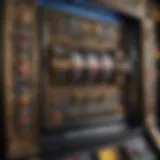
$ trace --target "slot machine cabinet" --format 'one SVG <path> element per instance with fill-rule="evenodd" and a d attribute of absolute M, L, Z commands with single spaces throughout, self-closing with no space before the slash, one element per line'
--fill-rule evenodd
<path fill-rule="evenodd" d="M 125 25 L 121 29 L 123 28 L 122 34 L 125 33 L 125 35 L 123 40 L 126 45 L 120 44 L 116 46 L 107 45 L 107 49 L 111 50 L 116 48 L 116 52 L 120 50 L 125 53 L 128 53 L 127 57 L 130 57 L 133 65 L 128 65 L 131 66 L 132 76 L 127 76 L 126 81 L 128 85 L 124 90 L 126 98 L 123 102 L 123 108 L 125 108 L 126 114 L 129 120 L 130 126 L 134 126 L 141 125 L 145 123 L 150 128 L 150 124 L 154 125 L 155 111 L 155 86 L 156 72 L 154 64 L 155 57 L 154 54 L 155 50 L 154 39 L 154 25 L 153 21 L 144 18 L 134 20 L 130 17 L 125 17 Z M 88 25 L 86 25 L 85 33 L 88 38 L 86 42 L 81 44 L 80 38 L 76 34 L 74 29 L 69 33 L 72 38 L 70 39 L 64 28 L 62 30 L 63 34 L 62 39 L 60 34 L 56 29 L 55 25 L 53 25 L 53 32 L 56 32 L 56 36 L 52 37 L 52 27 L 50 31 L 49 28 L 45 26 L 46 25 L 51 22 L 48 15 L 56 14 L 56 18 L 58 13 L 54 13 L 54 11 L 49 12 L 49 8 L 47 11 L 43 10 L 44 20 L 44 36 L 49 36 L 43 43 L 45 52 L 49 54 L 49 59 L 56 58 L 52 53 L 56 53 L 55 45 L 59 40 L 63 45 L 61 52 L 63 52 L 63 47 L 69 52 L 74 53 L 71 51 L 70 50 L 72 42 L 78 49 L 74 47 L 74 51 L 79 59 L 77 58 L 80 62 L 78 67 L 82 67 L 83 58 L 80 57 L 80 52 L 83 55 L 89 53 L 91 49 L 92 51 L 96 51 L 97 54 L 100 53 L 103 46 L 99 47 L 92 41 L 92 43 L 89 43 L 89 23 L 93 23 L 88 21 Z M 75 94 L 75 96 L 71 97 L 71 102 L 74 102 L 72 108 L 76 102 L 79 106 L 78 99 L 84 101 L 79 105 L 83 105 L 89 102 L 89 98 L 86 99 L 87 91 L 94 91 L 92 101 L 99 96 L 95 95 L 100 93 L 99 92 L 103 91 L 104 85 L 101 90 L 99 83 L 96 80 L 89 83 L 85 80 L 85 75 L 79 82 L 72 78 L 77 78 L 77 73 L 74 77 L 72 71 L 72 77 L 68 75 L 69 80 L 65 85 L 70 87 L 65 90 L 68 90 L 72 95 Z M 47 141 L 53 141 L 49 138 L 44 138 L 45 133 L 49 137 L 48 133 L 52 130 L 57 130 L 54 123 L 49 124 L 47 122 L 47 126 L 43 125 L 42 137 L 42 145 L 47 147 L 41 147 L 44 152 L 47 150 L 50 152 L 55 151 L 59 152 L 59 145 L 57 148 L 50 143 L 47 144 Z M 80 127 L 82 126 L 93 127 L 90 122 L 86 125 L 87 120 L 85 120 L 85 126 L 82 121 L 76 124 L 76 121 L 75 122 L 67 126 L 72 128 L 73 126 Z M 48 85 L 54 85 L 58 86 L 57 81 L 52 79 L 51 74 L 56 73 L 51 71 L 48 77 Z M 74 143 L 74 141 L 68 141 L 64 138 L 61 143 L 65 143 L 68 148 L 71 146 L 66 143 Z M 117 83 L 107 83 L 105 91 L 110 88 L 107 87 Z M 97 124 L 102 125 L 105 121 L 98 123 L 98 119 L 94 125 L 95 128 Z M 75 24 L 80 25 L 81 17 L 77 17 L 79 24 L 77 24 L 75 19 Z M 64 12 L 60 12 L 58 16 L 64 16 Z M 124 64 L 126 61 L 122 60 L 120 66 Z M 76 72 L 81 76 L 83 75 L 83 72 Z M 78 37 L 79 43 L 76 43 L 76 36 Z M 81 91 L 80 94 L 76 94 L 76 90 Z M 59 64 L 54 59 L 55 66 Z M 68 16 L 69 18 L 69 14 L 65 14 L 67 20 Z M 65 63 L 66 67 L 71 64 Z M 62 90 L 58 92 L 63 95 Z M 63 123 L 61 117 L 59 122 Z M 79 142 L 77 139 L 76 143 L 78 146 Z M 88 144 L 82 141 L 83 145 Z M 150 77 L 150 71 L 153 74 Z M 61 84 L 65 82 L 58 81 Z M 60 60 L 58 56 L 57 55 L 57 60 Z M 59 22 L 63 24 L 63 20 Z M 61 28 L 59 27 L 57 27 L 59 31 Z M 72 66 L 74 62 L 71 60 Z M 132 79 L 132 83 L 130 83 L 130 79 Z M 85 86 L 87 86 L 87 90 L 85 90 Z M 82 71 L 82 68 L 81 69 L 76 71 Z M 70 85 L 71 82 L 73 82 L 71 87 Z M 57 25 L 58 23 L 52 23 Z M 136 36 L 140 34 L 140 37 Z M 98 37 L 94 37 L 95 40 Z M 96 105 L 93 102 L 92 105 Z M 125 115 L 124 111 L 122 115 Z M 42 75 L 46 78 L 47 76 Z M 125 48 L 120 48 L 123 46 Z M 84 70 L 86 74 L 88 73 Z M 54 87 L 57 89 L 59 87 Z M 107 92 L 105 92 L 107 97 Z M 77 95 L 77 100 L 75 100 Z M 78 126 L 77 124 L 82 124 Z M 85 93 L 85 96 L 82 94 Z M 90 84 L 92 87 L 90 88 Z M 83 89 L 81 88 L 83 85 Z M 138 86 L 137 88 L 134 86 Z M 59 116 L 57 119 L 59 120 Z M 72 134 L 75 132 L 71 132 Z M 123 95 L 123 93 L 120 94 Z"/>
<path fill-rule="evenodd" d="M 34 154 L 38 151 L 37 144 L 38 127 L 37 123 L 38 117 L 37 102 L 38 88 L 38 71 L 39 55 L 37 39 L 36 22 L 36 11 L 35 2 L 31 0 L 22 1 L 8 0 L 4 2 L 4 6 L 3 31 L 3 40 L 2 53 L 3 59 L 2 63 L 3 73 L 3 82 L 2 82 L 4 101 L 4 119 L 5 137 L 6 141 L 5 142 L 7 150 L 7 158 L 16 158 L 29 155 Z"/>
<path fill-rule="evenodd" d="M 111 135 L 110 140 L 114 137 L 114 129 L 121 135 L 133 128 L 140 127 L 144 122 L 143 112 L 142 81 L 142 58 L 140 40 L 139 34 L 140 32 L 140 25 L 139 20 L 127 17 L 124 17 L 125 21 L 123 25 L 119 23 L 107 22 L 100 20 L 82 16 L 81 14 L 74 14 L 64 9 L 57 9 L 55 6 L 54 10 L 49 8 L 40 8 L 41 18 L 41 29 L 42 48 L 43 59 L 49 63 L 42 68 L 46 71 L 41 75 L 45 92 L 40 96 L 44 98 L 44 103 L 41 108 L 41 117 L 45 117 L 41 124 L 41 150 L 46 156 L 53 153 L 58 154 L 63 150 L 73 150 L 70 148 L 77 148 L 86 146 L 91 147 L 96 143 L 100 144 L 108 140 L 106 135 Z M 113 71 L 113 76 L 111 79 L 104 79 L 105 69 L 100 67 L 97 62 L 104 58 L 105 55 L 113 57 L 113 63 L 110 63 L 110 57 L 106 62 L 108 67 L 107 71 L 110 75 Z M 112 36 L 107 39 L 103 38 L 105 29 L 102 29 L 106 26 L 109 30 L 109 26 L 113 27 Z M 91 62 L 95 66 L 90 66 Z M 103 128 L 103 130 L 99 132 L 97 131 Z M 55 137 L 55 141 L 53 137 L 53 131 Z M 108 102 L 110 106 L 106 106 Z M 54 113 L 54 117 L 50 115 Z M 99 137 L 98 141 L 95 137 Z M 57 146 L 53 144 L 57 142 Z M 114 69 L 112 72 L 112 66 Z"/>
<path fill-rule="evenodd" d="M 152 108 L 154 96 L 154 88 L 151 83 L 154 82 L 154 76 L 143 75 L 142 68 L 148 68 L 148 62 L 154 57 L 149 57 L 149 48 L 140 45 L 140 37 L 136 36 L 141 32 L 140 28 L 148 26 L 148 23 L 139 23 L 138 20 L 130 20 L 130 18 L 125 18 L 124 26 L 116 21 L 106 21 L 95 18 L 87 17 L 67 11 L 63 8 L 47 8 L 43 6 L 39 6 L 36 1 L 30 0 L 22 1 L 6 0 L 2 30 L 3 34 L 2 52 L 3 60 L 2 66 L 3 70 L 3 99 L 4 103 L 3 107 L 4 111 L 3 119 L 5 128 L 6 150 L 7 159 L 14 159 L 34 156 L 41 154 L 52 156 L 52 154 L 58 154 L 68 149 L 71 150 L 81 148 L 85 145 L 89 147 L 97 144 L 101 144 L 110 139 L 110 143 L 117 136 L 113 132 L 119 133 L 118 135 L 124 136 L 124 132 L 131 132 L 130 128 L 135 128 L 143 124 L 143 95 L 142 90 L 146 89 L 153 92 L 145 92 L 144 99 L 145 105 L 149 106 L 146 110 L 147 116 L 151 112 L 148 108 Z M 144 47 L 147 56 L 145 57 L 140 47 Z M 114 136 L 109 137 L 107 131 L 111 131 L 109 134 Z M 141 86 L 144 80 L 146 85 Z M 147 84 L 151 84 L 149 88 Z"/>

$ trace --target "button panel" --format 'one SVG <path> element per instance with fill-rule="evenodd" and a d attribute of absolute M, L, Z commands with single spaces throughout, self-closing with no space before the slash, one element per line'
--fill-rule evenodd
<path fill-rule="evenodd" d="M 97 88 L 87 87 L 80 88 L 74 91 L 73 92 L 70 88 L 64 87 L 63 88 L 63 89 L 59 87 L 54 88 L 53 91 L 50 92 L 50 96 L 48 98 L 48 105 L 44 108 L 45 114 L 45 125 L 48 129 L 53 127 L 56 128 L 68 126 L 75 126 L 77 122 L 78 123 L 84 123 L 80 121 L 89 121 L 93 119 L 98 119 L 98 117 L 104 117 L 108 118 L 112 117 L 118 117 L 116 116 L 122 117 L 124 116 L 123 109 L 121 102 L 121 91 L 117 88 L 108 88 L 108 90 L 103 86 L 99 87 L 98 85 Z M 90 91 L 92 91 L 92 94 L 90 94 Z M 56 95 L 54 94 L 56 91 Z"/>

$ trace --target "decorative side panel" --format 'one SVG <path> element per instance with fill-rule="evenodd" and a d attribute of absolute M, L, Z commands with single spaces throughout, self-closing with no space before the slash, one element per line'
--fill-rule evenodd
<path fill-rule="evenodd" d="M 157 76 L 156 69 L 156 41 L 154 32 L 155 32 L 154 23 L 153 21 L 146 19 L 145 18 L 142 22 L 142 26 L 143 46 L 143 68 L 144 92 L 144 99 L 145 105 L 144 103 L 145 108 L 146 120 L 149 121 L 155 122 L 155 120 L 153 120 L 153 117 L 156 117 L 155 113 L 156 101 L 156 74 Z"/>
<path fill-rule="evenodd" d="M 9 158 L 17 158 L 22 156 L 26 156 L 34 153 L 37 151 L 36 140 L 38 128 L 36 123 L 37 119 L 37 100 L 38 68 L 38 50 L 37 45 L 36 24 L 36 13 L 35 6 L 33 1 L 21 1 L 7 0 L 5 8 L 4 27 L 4 48 L 3 53 L 4 57 L 3 64 L 4 84 L 5 110 L 5 118 L 7 145 L 7 154 Z"/>

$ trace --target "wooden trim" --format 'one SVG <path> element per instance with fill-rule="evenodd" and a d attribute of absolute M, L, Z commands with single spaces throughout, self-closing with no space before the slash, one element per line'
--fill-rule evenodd
<path fill-rule="evenodd" d="M 3 62 L 3 70 L 4 68 L 3 77 L 4 77 L 3 82 L 4 82 L 3 86 L 5 101 L 5 124 L 6 128 L 7 148 L 7 157 L 10 158 L 19 158 L 23 156 L 27 156 L 31 154 L 35 154 L 37 151 L 37 124 L 35 124 L 38 118 L 37 115 L 37 107 L 33 105 L 34 113 L 35 111 L 34 116 L 35 120 L 33 120 L 35 129 L 34 130 L 31 134 L 24 137 L 19 136 L 16 132 L 15 134 L 14 113 L 15 111 L 13 85 L 14 82 L 13 77 L 14 73 L 13 68 L 13 62 L 14 52 L 12 46 L 13 41 L 14 25 L 14 21 L 16 16 L 15 12 L 16 8 L 16 4 L 14 0 L 6 0 L 6 4 L 5 9 L 6 7 L 5 15 L 4 20 L 5 18 L 4 27 L 4 49 L 3 53 L 4 57 Z M 36 86 L 33 97 L 37 97 L 38 69 L 38 62 L 39 64 L 38 56 L 39 58 L 38 51 L 37 41 L 36 38 L 37 37 L 35 34 L 35 39 L 34 41 L 36 46 L 34 49 L 34 55 L 33 59 L 34 59 L 33 65 L 34 71 L 33 76 L 34 74 L 33 81 L 34 81 Z M 34 23 L 36 23 L 35 16 L 36 12 L 35 9 L 33 13 L 34 19 Z M 36 32 L 36 28 L 34 28 L 35 32 L 34 35 Z"/>

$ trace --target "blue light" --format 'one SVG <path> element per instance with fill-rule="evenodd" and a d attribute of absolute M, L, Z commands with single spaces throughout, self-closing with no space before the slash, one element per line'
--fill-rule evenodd
<path fill-rule="evenodd" d="M 54 8 L 62 11 L 65 12 L 79 16 L 81 16 L 86 17 L 90 19 L 97 20 L 105 22 L 109 22 L 118 25 L 120 24 L 120 19 L 117 13 L 114 12 L 104 7 L 94 3 L 95 2 L 90 3 L 86 2 L 84 3 L 78 2 L 80 1 L 73 3 L 74 2 L 67 3 L 66 0 L 39 0 L 39 4 L 41 7 Z"/>

